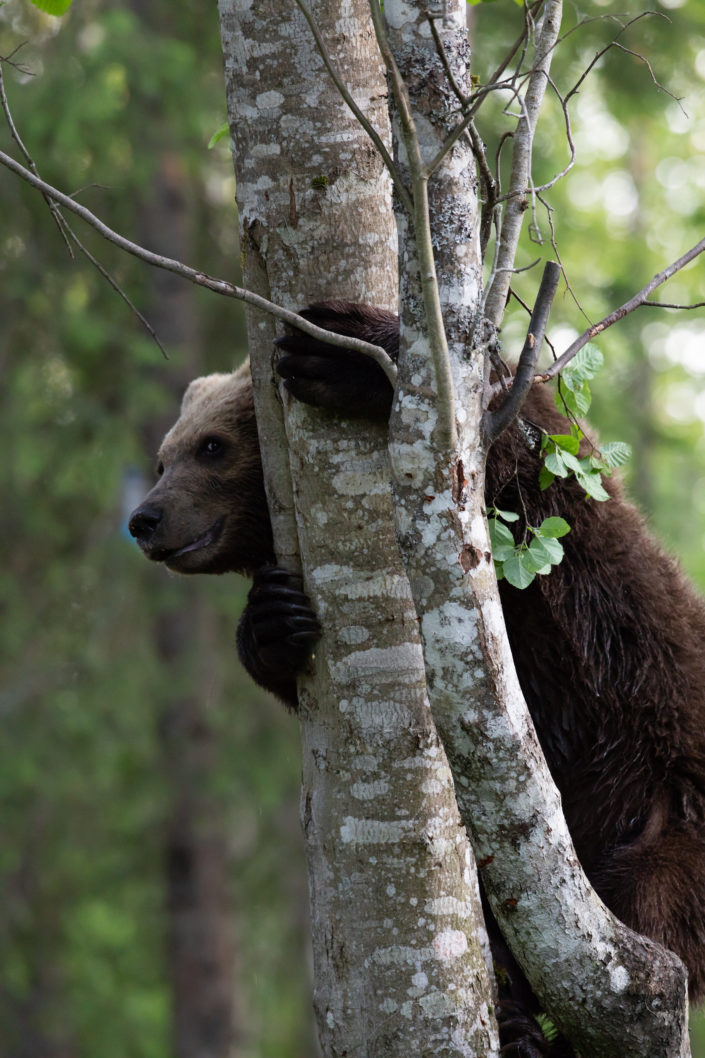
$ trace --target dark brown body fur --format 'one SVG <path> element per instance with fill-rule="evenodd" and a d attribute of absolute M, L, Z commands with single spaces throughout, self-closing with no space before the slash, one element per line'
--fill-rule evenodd
<path fill-rule="evenodd" d="M 519 488 L 530 524 L 538 525 L 545 516 L 561 514 L 570 524 L 563 563 L 521 592 L 502 581 L 500 591 L 510 643 L 522 687 L 550 768 L 561 793 L 565 815 L 581 862 L 603 900 L 626 924 L 675 950 L 687 964 L 691 999 L 696 1001 L 705 991 L 705 608 L 677 565 L 653 540 L 640 513 L 624 499 L 619 482 L 606 482 L 613 499 L 604 504 L 589 500 L 574 479 L 558 480 L 544 493 L 538 487 L 539 453 L 528 447 L 525 433 L 516 423 L 497 441 L 488 458 L 486 497 L 504 509 L 522 511 Z M 533 389 L 521 415 L 552 433 L 565 432 L 566 422 L 554 409 L 551 392 Z"/>
<path fill-rule="evenodd" d="M 516 422 L 495 443 L 488 456 L 486 502 L 523 513 L 533 527 L 550 515 L 561 515 L 571 524 L 562 563 L 522 592 L 500 582 L 505 619 L 519 678 L 550 768 L 562 795 L 566 818 L 581 862 L 604 901 L 626 924 L 677 951 L 688 967 L 691 1000 L 705 994 L 705 609 L 676 564 L 654 542 L 641 515 L 624 499 L 619 482 L 605 482 L 612 499 L 604 504 L 587 498 L 574 479 L 558 480 L 544 493 L 538 486 L 540 460 L 534 425 L 551 433 L 566 433 L 567 424 L 554 407 L 551 393 L 534 388 Z M 271 529 L 263 495 L 249 379 L 243 373 L 198 381 L 199 407 L 186 400 L 182 416 L 164 444 L 165 475 L 135 515 L 131 527 L 147 555 L 183 572 L 255 571 L 262 563 L 272 562 Z M 369 360 L 295 334 L 283 340 L 279 370 L 294 396 L 330 411 L 386 421 L 392 392 L 380 369 Z M 303 622 L 306 598 L 276 584 L 273 597 L 266 580 L 257 581 L 240 629 L 240 655 L 254 678 L 294 705 L 297 656 L 303 657 L 317 626 Z M 399 328 L 392 314 L 346 303 L 328 303 L 306 312 L 322 327 L 379 342 L 395 357 Z M 224 453 L 208 462 L 202 441 L 215 431 L 224 443 Z M 222 517 L 225 525 L 215 541 L 207 534 Z M 286 637 L 289 653 L 277 649 L 277 635 Z"/>

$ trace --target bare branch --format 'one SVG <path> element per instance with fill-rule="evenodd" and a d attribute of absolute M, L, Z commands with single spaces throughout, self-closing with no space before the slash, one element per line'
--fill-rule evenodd
<path fill-rule="evenodd" d="M 394 386 L 396 379 L 396 366 L 382 348 L 355 338 L 345 337 L 329 332 L 310 323 L 294 312 L 280 307 L 262 297 L 223 279 L 212 277 L 183 263 L 151 251 L 127 239 L 112 229 L 86 208 L 72 198 L 44 181 L 4 152 L 0 152 L 0 163 L 53 200 L 85 221 L 107 240 L 133 256 L 151 265 L 171 272 L 187 280 L 221 295 L 240 300 L 274 316 L 283 322 L 332 345 L 360 352 L 375 359 Z"/>
<path fill-rule="evenodd" d="M 619 37 L 629 28 L 644 17 L 655 15 L 660 15 L 670 21 L 666 15 L 661 12 L 650 10 L 639 14 L 623 24 L 615 37 L 606 46 L 596 53 L 594 57 L 572 89 L 566 94 L 565 105 L 573 95 L 577 93 L 580 87 L 590 72 L 601 58 L 614 46 L 637 58 L 647 66 L 653 82 L 656 87 L 663 91 L 681 105 L 681 100 L 658 81 L 649 62 L 646 57 L 618 43 Z M 574 32 L 593 19 L 585 19 L 569 32 Z M 599 16 L 600 19 L 604 17 L 616 17 L 614 16 Z"/>
<path fill-rule="evenodd" d="M 425 15 L 428 22 L 434 41 L 438 56 L 443 66 L 449 84 L 464 110 L 470 100 L 469 96 L 463 93 L 456 80 L 447 57 L 446 51 L 435 24 L 436 16 L 426 10 Z"/>
<path fill-rule="evenodd" d="M 509 82 L 500 82 L 499 79 L 521 47 L 525 50 L 534 17 L 544 0 L 537 0 L 525 10 L 525 22 L 521 33 L 501 62 L 489 79 L 487 83 L 471 95 L 472 107 L 472 113 L 475 114 L 488 94 L 497 89 L 501 83 L 505 85 Z M 517 65 L 517 71 L 522 67 L 524 54 Z M 515 81 L 513 76 L 511 82 Z"/>
<path fill-rule="evenodd" d="M 516 292 L 511 286 L 509 292 L 510 297 L 517 301 L 519 305 L 523 308 L 527 315 L 531 317 L 532 311 L 530 307 Z M 544 335 L 544 340 L 546 344 L 550 349 L 554 358 L 556 358 L 555 348 L 547 335 Z M 565 280 L 565 273 L 559 263 L 559 265 Z"/>
<path fill-rule="evenodd" d="M 643 302 L 643 307 L 652 307 L 679 310 L 693 310 L 693 309 L 705 307 L 705 302 L 700 302 L 689 304 L 681 304 L 658 302 L 647 300 Z"/>
<path fill-rule="evenodd" d="M 31 171 L 38 177 L 39 175 L 36 165 L 24 144 L 15 125 L 10 109 L 5 89 L 3 71 L 3 64 L 7 61 L 10 65 L 17 66 L 10 59 L 0 58 L 0 105 L 4 113 L 11 135 L 25 159 Z M 64 220 L 56 204 L 45 193 L 44 198 L 71 257 L 73 257 L 73 252 L 64 225 Z M 10 54 L 15 54 L 18 48 Z"/>
<path fill-rule="evenodd" d="M 87 248 L 80 240 L 66 220 L 62 216 L 62 222 L 67 233 L 79 250 L 104 278 L 138 319 L 160 350 L 165 360 L 169 358 L 166 350 L 154 329 L 146 318 L 115 279 L 102 264 Z"/>
<path fill-rule="evenodd" d="M 482 189 L 482 204 L 480 228 L 480 237 L 481 255 L 484 260 L 486 248 L 491 234 L 492 223 L 498 203 L 498 185 L 488 163 L 484 144 L 472 120 L 468 126 L 468 133 L 474 156 L 477 163 Z"/>
<path fill-rule="evenodd" d="M 304 0 L 295 0 L 310 28 L 320 55 L 339 93 L 353 114 L 372 140 L 390 175 L 400 200 L 410 214 L 413 210 L 412 200 L 399 172 L 380 135 L 357 104 L 336 70 L 312 12 Z"/>
<path fill-rule="evenodd" d="M 428 170 L 423 161 L 408 91 L 388 43 L 381 7 L 377 0 L 370 0 L 370 12 L 381 56 L 387 69 L 400 123 L 402 139 L 406 150 L 412 186 L 413 208 L 412 214 L 429 346 L 434 366 L 438 400 L 438 427 L 441 443 L 450 451 L 454 450 L 457 440 L 454 388 L 439 294 L 432 240 L 428 192 Z"/>
<path fill-rule="evenodd" d="M 522 225 L 525 202 L 524 197 L 530 181 L 533 139 L 539 112 L 545 93 L 554 48 L 559 33 L 562 8 L 561 0 L 547 0 L 535 48 L 535 60 L 522 106 L 522 113 L 515 131 L 509 197 L 501 228 L 496 272 L 485 301 L 485 314 L 495 326 L 499 325 L 505 308 L 510 272 L 515 256 Z"/>
<path fill-rule="evenodd" d="M 563 110 L 567 140 L 570 152 L 570 158 L 566 166 L 549 181 L 547 183 L 537 186 L 532 186 L 532 194 L 535 195 L 540 192 L 550 189 L 564 177 L 573 168 L 576 158 L 576 150 L 572 135 L 572 130 L 567 106 L 567 102 L 562 96 L 551 76 L 547 74 L 547 80 L 557 97 Z"/>
<path fill-rule="evenodd" d="M 557 375 L 588 342 L 628 314 L 636 309 L 646 305 L 655 305 L 647 300 L 650 293 L 669 279 L 676 273 L 705 251 L 705 238 L 697 243 L 685 254 L 651 279 L 637 294 L 600 321 L 590 327 L 578 337 L 548 370 L 536 376 L 535 381 L 545 382 Z"/>
<path fill-rule="evenodd" d="M 501 405 L 494 411 L 486 411 L 483 425 L 485 438 L 488 444 L 493 443 L 515 418 L 532 386 L 536 364 L 539 356 L 551 307 L 561 274 L 561 269 L 555 262 L 550 261 L 546 263 L 523 349 L 521 353 L 513 382 Z"/>

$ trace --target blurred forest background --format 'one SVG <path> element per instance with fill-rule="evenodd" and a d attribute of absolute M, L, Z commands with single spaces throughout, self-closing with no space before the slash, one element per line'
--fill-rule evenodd
<path fill-rule="evenodd" d="M 41 196 L 0 170 L 0 412 L 4 445 L 0 639 L 2 772 L 0 776 L 0 1058 L 313 1058 L 306 880 L 298 824 L 298 735 L 296 721 L 248 681 L 235 660 L 235 625 L 248 586 L 236 577 L 179 579 L 147 564 L 125 532 L 125 515 L 150 486 L 155 448 L 189 378 L 208 370 L 228 370 L 246 355 L 240 306 L 141 265 L 71 221 L 78 234 L 150 320 L 170 354 L 167 362 L 133 315 L 86 258 L 71 259 Z M 4 74 L 16 124 L 43 177 L 79 199 L 127 237 L 217 275 L 237 280 L 238 258 L 233 177 L 226 139 L 206 148 L 226 116 L 217 12 L 158 0 L 77 0 L 62 20 L 42 15 L 25 0 L 7 0 L 0 8 L 0 56 L 26 42 Z M 571 104 L 577 163 L 566 179 L 545 195 L 574 295 L 558 294 L 550 334 L 560 352 L 570 337 L 617 305 L 701 237 L 705 218 L 705 6 L 695 0 L 660 0 L 656 14 L 636 22 L 600 62 Z M 705 588 L 705 313 L 643 309 L 604 335 L 599 344 L 606 357 L 591 415 L 604 437 L 632 443 L 631 488 L 659 535 Z M 571 6 L 565 28 L 593 19 L 567 37 L 557 53 L 553 77 L 565 92 L 618 29 L 607 0 Z M 510 0 L 473 8 L 478 44 L 474 73 L 484 80 L 515 38 L 521 12 Z M 549 95 L 536 142 L 536 181 L 551 179 L 568 161 L 562 110 Z M 702 298 L 705 263 L 698 261 L 660 293 L 663 300 L 686 303 Z M 527 230 L 518 266 L 551 254 L 546 209 L 538 202 L 532 241 Z M 506 355 L 520 349 L 526 327 L 525 312 L 513 301 L 504 332 Z M 491 145 L 508 126 L 495 96 L 480 122 Z M 530 304 L 541 276 L 539 268 L 518 275 L 515 290 Z M 705 1032 L 694 1018 L 694 1056 L 705 1056 Z M 18 154 L 3 124 L 1 149 Z"/>

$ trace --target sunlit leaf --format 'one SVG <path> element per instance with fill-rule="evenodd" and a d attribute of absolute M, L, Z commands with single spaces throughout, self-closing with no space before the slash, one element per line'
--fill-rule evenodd
<path fill-rule="evenodd" d="M 598 372 L 604 364 L 604 357 L 601 351 L 596 347 L 588 344 L 579 351 L 563 372 L 564 382 L 569 378 L 575 380 L 584 381 L 592 379 Z"/>
<path fill-rule="evenodd" d="M 541 525 L 536 532 L 544 537 L 558 538 L 563 536 L 570 532 L 570 524 L 562 517 L 555 516 L 544 519 Z"/>
<path fill-rule="evenodd" d="M 62 16 L 70 7 L 73 0 L 30 0 L 35 7 L 48 14 L 56 16 Z"/>
<path fill-rule="evenodd" d="M 609 442 L 602 446 L 600 450 L 600 454 L 606 465 L 611 468 L 622 466 L 631 458 L 632 452 L 631 446 L 624 442 Z"/>
<path fill-rule="evenodd" d="M 601 502 L 609 500 L 610 496 L 604 488 L 600 472 L 583 473 L 585 472 L 577 472 L 576 477 L 582 488 L 593 498 Z"/>
<path fill-rule="evenodd" d="M 210 138 L 207 146 L 210 151 L 216 144 L 229 135 L 229 131 L 230 131 L 228 122 L 226 121 L 217 128 Z"/>
<path fill-rule="evenodd" d="M 556 446 L 574 455 L 578 455 L 579 445 L 579 439 L 572 434 L 562 435 L 549 435 L 551 441 L 553 441 Z"/>

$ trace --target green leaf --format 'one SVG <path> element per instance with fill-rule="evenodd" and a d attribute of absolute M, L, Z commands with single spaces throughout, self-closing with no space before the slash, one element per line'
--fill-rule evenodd
<path fill-rule="evenodd" d="M 501 519 L 506 522 L 514 522 L 519 520 L 519 514 L 515 512 L 510 512 L 502 510 L 496 508 L 492 508 L 493 516 Z"/>
<path fill-rule="evenodd" d="M 497 562 L 503 562 L 512 557 L 515 553 L 516 549 L 514 546 L 510 546 L 506 544 L 500 544 L 492 548 L 493 559 Z"/>
<path fill-rule="evenodd" d="M 563 536 L 570 532 L 570 525 L 566 520 L 558 516 L 554 516 L 544 519 L 539 528 L 535 530 L 536 534 L 543 537 L 558 538 Z"/>
<path fill-rule="evenodd" d="M 72 0 L 31 0 L 34 6 L 45 13 L 56 16 L 62 15 L 71 7 Z"/>
<path fill-rule="evenodd" d="M 513 536 L 510 529 L 496 518 L 492 518 L 488 523 L 489 533 L 493 556 L 495 563 L 500 563 L 512 557 L 515 553 L 515 544 Z"/>
<path fill-rule="evenodd" d="M 632 452 L 631 446 L 624 442 L 609 442 L 602 446 L 600 450 L 600 454 L 605 464 L 611 468 L 622 466 L 631 458 Z"/>
<path fill-rule="evenodd" d="M 564 478 L 568 477 L 570 472 L 564 461 L 564 457 L 562 451 L 555 451 L 548 454 L 545 458 L 544 465 L 546 470 L 554 476 Z"/>
<path fill-rule="evenodd" d="M 595 346 L 588 344 L 579 351 L 562 373 L 563 380 L 567 382 L 568 378 L 579 381 L 585 381 L 593 378 L 603 366 L 604 360 L 602 352 Z"/>
<path fill-rule="evenodd" d="M 559 1032 L 557 1028 L 547 1015 L 543 1013 L 539 1013 L 534 1016 L 536 1021 L 539 1025 L 544 1036 L 549 1043 L 553 1042 L 558 1036 Z"/>
<path fill-rule="evenodd" d="M 554 398 L 556 406 L 563 412 L 567 410 L 570 413 L 575 416 L 584 416 L 587 412 L 591 403 L 591 394 L 587 382 L 582 382 L 579 387 L 573 390 L 563 385 L 557 390 Z"/>
<path fill-rule="evenodd" d="M 575 473 L 586 470 L 585 459 L 579 459 L 570 453 L 564 452 L 562 456 L 565 466 Z M 586 457 L 589 461 L 590 457 Z"/>
<path fill-rule="evenodd" d="M 551 440 L 557 447 L 574 455 L 578 455 L 579 445 L 579 438 L 573 435 L 558 434 L 560 435 L 549 435 Z"/>
<path fill-rule="evenodd" d="M 528 549 L 530 554 L 538 569 L 544 565 L 555 565 L 560 563 L 564 554 L 563 546 L 557 539 L 540 537 L 536 536 Z"/>
<path fill-rule="evenodd" d="M 523 589 L 529 586 L 535 578 L 536 571 L 530 568 L 531 564 L 531 560 L 526 559 L 526 552 L 516 555 L 506 560 L 503 565 L 503 569 L 504 575 L 508 582 L 517 588 Z"/>
<path fill-rule="evenodd" d="M 216 144 L 229 135 L 229 125 L 227 121 L 218 127 L 209 139 L 207 147 L 210 151 Z"/>
<path fill-rule="evenodd" d="M 551 564 L 546 562 L 545 557 L 541 556 L 538 552 L 533 552 L 529 547 L 522 555 L 522 563 L 527 570 L 536 574 L 543 575 L 551 571 Z"/>
<path fill-rule="evenodd" d="M 588 473 L 581 471 L 576 473 L 576 478 L 583 489 L 593 498 L 601 502 L 607 501 L 611 498 L 603 487 L 601 474 L 596 471 Z"/>
<path fill-rule="evenodd" d="M 501 522 L 496 519 L 491 519 L 488 526 L 491 544 L 493 549 L 502 545 L 509 546 L 513 549 L 515 545 L 514 539 L 511 530 Z"/>
<path fill-rule="evenodd" d="M 555 475 L 544 466 L 540 469 L 538 481 L 540 489 L 544 491 L 552 484 L 555 479 Z"/>

